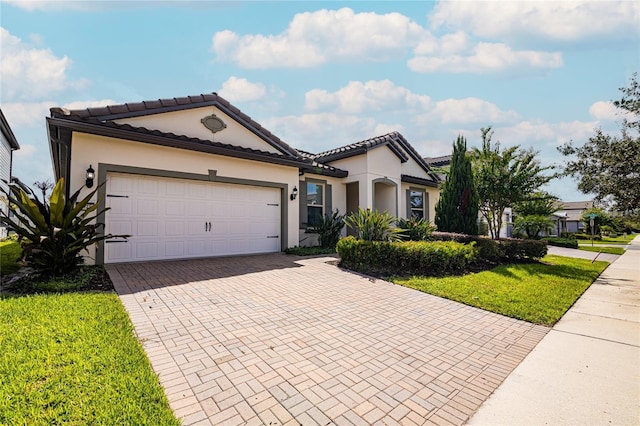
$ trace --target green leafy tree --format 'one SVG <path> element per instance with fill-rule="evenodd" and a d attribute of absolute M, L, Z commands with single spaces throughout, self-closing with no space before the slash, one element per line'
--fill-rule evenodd
<path fill-rule="evenodd" d="M 597 207 L 593 207 L 584 211 L 581 217 L 581 221 L 585 224 L 585 232 L 590 235 L 591 234 L 590 215 L 595 214 L 598 216 L 594 218 L 594 235 L 600 235 L 602 231 L 602 226 L 613 226 L 614 224 L 613 218 L 606 211 L 602 209 Z"/>
<path fill-rule="evenodd" d="M 548 216 L 542 215 L 529 215 L 516 217 L 514 224 L 514 234 L 525 234 L 527 239 L 539 239 L 542 232 L 548 233 L 553 229 L 554 223 Z"/>
<path fill-rule="evenodd" d="M 558 197 L 552 195 L 545 191 L 537 191 L 530 195 L 528 198 L 513 205 L 513 210 L 516 215 L 524 217 L 525 216 L 535 215 L 542 216 L 549 216 L 558 210 Z"/>
<path fill-rule="evenodd" d="M 488 225 L 490 236 L 495 239 L 499 238 L 504 210 L 509 207 L 525 201 L 542 186 L 555 178 L 555 174 L 546 174 L 554 168 L 550 166 L 542 166 L 537 158 L 537 152 L 530 149 L 524 150 L 517 146 L 501 149 L 499 142 L 493 143 L 491 127 L 481 129 L 482 135 L 482 147 L 474 149 L 473 156 L 474 177 L 480 201 L 479 210 Z"/>
<path fill-rule="evenodd" d="M 596 129 L 595 133 L 583 146 L 577 147 L 571 142 L 558 147 L 561 154 L 571 158 L 564 164 L 564 174 L 578 180 L 578 188 L 581 192 L 595 195 L 595 200 L 609 204 L 613 209 L 622 213 L 627 216 L 632 216 L 640 213 L 640 86 L 637 73 L 632 76 L 629 86 L 620 88 L 623 94 L 622 98 L 614 103 L 624 117 L 622 124 L 620 135 L 612 135 L 604 133 L 601 129 Z"/>
<path fill-rule="evenodd" d="M 450 168 L 439 199 L 435 207 L 435 224 L 439 231 L 460 233 L 474 235 L 478 235 L 478 196 L 474 182 L 471 160 L 467 155 L 467 143 L 465 138 L 460 135 L 454 144 Z"/>
<path fill-rule="evenodd" d="M 32 191 L 28 192 L 15 185 L 10 185 L 8 190 L 1 188 L 10 202 L 9 209 L 15 217 L 0 212 L 0 223 L 18 235 L 23 250 L 22 257 L 27 263 L 45 275 L 58 276 L 72 271 L 83 263 L 82 251 L 86 251 L 88 247 L 102 241 L 117 237 L 129 237 L 125 235 L 102 234 L 99 229 L 103 225 L 95 222 L 98 216 L 108 209 L 98 210 L 99 203 L 91 204 L 90 200 L 97 193 L 99 186 L 78 202 L 80 190 L 67 199 L 64 194 L 64 180 L 61 178 L 54 187 L 47 203 L 38 199 Z"/>

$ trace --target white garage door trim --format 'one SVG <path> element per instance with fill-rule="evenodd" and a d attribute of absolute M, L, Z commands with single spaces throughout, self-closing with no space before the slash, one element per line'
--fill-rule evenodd
<path fill-rule="evenodd" d="M 282 251 L 286 246 L 287 236 L 287 204 L 288 184 L 232 178 L 217 176 L 216 170 L 210 170 L 208 175 L 195 174 L 106 164 L 99 164 L 98 182 L 105 182 L 108 176 L 124 176 L 150 183 L 156 179 L 161 185 L 170 182 L 177 183 L 176 187 L 191 188 L 192 196 L 184 195 L 183 202 L 198 196 L 197 192 L 207 188 L 217 194 L 224 193 L 229 194 L 233 197 L 240 197 L 245 193 L 264 198 L 264 205 L 269 204 L 269 212 L 265 211 L 271 218 L 270 224 L 264 224 L 271 241 L 250 248 L 244 247 L 241 238 L 236 238 L 235 243 L 227 239 L 225 244 L 221 239 L 214 245 L 210 240 L 221 237 L 220 232 L 224 232 L 226 224 L 203 218 L 202 203 L 190 213 L 195 219 L 191 221 L 186 220 L 179 226 L 192 228 L 184 231 L 193 234 L 192 240 L 184 242 L 190 244 L 188 251 L 181 255 L 179 246 L 174 238 L 173 251 L 167 254 L 162 247 L 162 253 L 154 253 L 152 245 L 147 246 L 149 253 L 143 253 L 145 249 L 136 250 L 135 245 L 144 241 L 140 237 L 140 231 L 130 232 L 126 231 L 126 226 L 107 226 L 106 231 L 111 233 L 126 232 L 132 234 L 137 234 L 137 238 L 130 238 L 130 243 L 103 243 L 99 245 L 96 255 L 96 263 L 142 261 L 202 257 Z M 99 191 L 99 196 L 104 206 L 117 200 L 118 197 L 106 197 L 125 194 L 108 194 L 108 185 L 102 185 Z M 124 248 L 120 249 L 121 253 L 114 259 L 113 254 L 118 250 L 111 250 L 117 245 L 134 243 L 128 248 L 132 252 L 130 257 L 123 259 Z M 118 216 L 110 211 L 98 217 L 99 222 L 104 223 Z M 256 231 L 258 225 L 252 226 L 252 219 L 247 217 L 245 221 L 247 233 Z M 140 226 L 150 226 L 153 234 L 153 223 L 148 222 Z M 276 224 L 273 220 L 278 220 L 279 229 L 275 229 Z M 233 228 L 238 230 L 238 221 Z M 240 232 L 234 237 L 242 237 Z M 203 235 L 196 235 L 200 230 Z M 161 232 L 165 234 L 164 226 Z"/>

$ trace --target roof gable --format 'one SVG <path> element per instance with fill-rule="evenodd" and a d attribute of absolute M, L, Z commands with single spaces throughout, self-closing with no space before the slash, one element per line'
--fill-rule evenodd
<path fill-rule="evenodd" d="M 235 132 L 226 132 L 238 135 L 238 128 L 242 128 L 254 135 L 256 139 L 268 145 L 262 147 L 259 142 L 250 141 L 245 137 L 231 137 L 229 143 L 246 148 L 259 149 L 271 152 L 284 154 L 293 158 L 299 158 L 299 154 L 296 150 L 264 128 L 226 100 L 215 93 L 184 97 L 161 99 L 156 100 L 75 110 L 68 110 L 60 108 L 54 108 L 50 109 L 52 117 L 59 118 L 74 116 L 77 121 L 115 122 L 119 124 L 127 124 L 150 131 L 159 130 L 165 133 L 172 133 L 205 140 L 225 140 L 225 130 L 214 136 L 200 123 L 200 119 L 217 110 L 225 115 L 223 119 L 227 125 L 231 124 L 225 118 L 233 120 L 237 125 L 233 126 Z M 176 120 L 172 124 L 171 113 L 183 112 L 179 118 L 190 117 L 191 122 L 178 124 L 181 120 Z M 189 131 L 189 126 L 193 126 L 194 131 Z M 207 112 L 206 107 L 214 107 Z M 195 110 L 193 114 L 189 114 L 189 110 Z"/>
<path fill-rule="evenodd" d="M 315 160 L 325 163 L 364 154 L 373 149 L 384 146 L 388 147 L 400 160 L 403 164 L 403 168 L 410 172 L 411 176 L 424 182 L 429 182 L 436 185 L 439 179 L 431 170 L 429 166 L 422 157 L 399 132 L 392 132 L 390 133 L 361 141 L 317 154 L 308 154 Z M 414 176 L 418 174 L 426 174 L 426 177 Z"/>

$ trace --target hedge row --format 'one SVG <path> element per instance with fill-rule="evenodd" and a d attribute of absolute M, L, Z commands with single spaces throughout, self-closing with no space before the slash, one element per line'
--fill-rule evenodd
<path fill-rule="evenodd" d="M 547 253 L 547 245 L 545 241 L 539 240 L 526 240 L 510 238 L 495 240 L 488 237 L 453 233 L 439 232 L 436 231 L 430 234 L 430 239 L 436 241 L 453 241 L 465 244 L 475 242 L 475 246 L 477 247 L 479 260 L 494 262 L 501 261 L 518 260 L 527 258 L 532 259 L 538 259 L 544 257 Z"/>
<path fill-rule="evenodd" d="M 350 236 L 340 240 L 336 248 L 341 258 L 341 265 L 350 269 L 370 274 L 391 275 L 438 275 L 463 270 L 477 259 L 478 251 L 473 244 L 464 244 L 452 241 L 444 242 L 411 241 L 407 242 L 386 242 L 358 240 Z"/>
<path fill-rule="evenodd" d="M 544 240 L 547 241 L 548 245 L 560 247 L 570 248 L 577 249 L 578 247 L 578 241 L 575 239 L 565 238 L 549 237 L 545 237 Z"/>

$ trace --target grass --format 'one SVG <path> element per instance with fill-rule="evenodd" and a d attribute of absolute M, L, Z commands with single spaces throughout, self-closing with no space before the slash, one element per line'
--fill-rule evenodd
<path fill-rule="evenodd" d="M 179 424 L 168 405 L 165 395 L 140 344 L 134 334 L 132 325 L 117 295 L 112 292 L 70 292 L 64 293 L 0 297 L 0 424 L 35 425 L 67 424 L 172 425 Z M 74 279 L 50 280 L 40 284 L 30 283 L 31 289 L 66 290 L 85 286 L 87 280 L 92 280 L 92 273 L 85 270 Z"/>
<path fill-rule="evenodd" d="M 593 243 L 596 244 L 617 244 L 626 245 L 635 238 L 639 234 L 630 234 L 626 236 L 622 235 L 615 237 L 609 237 L 603 236 L 601 240 L 594 240 Z M 584 240 L 579 240 L 579 244 L 591 244 L 591 240 L 589 238 Z"/>
<path fill-rule="evenodd" d="M 596 246 L 593 247 L 589 246 L 579 246 L 578 249 L 580 250 L 594 252 L 600 252 L 609 254 L 620 255 L 624 254 L 625 250 L 624 248 L 620 247 L 610 247 L 604 246 L 600 247 Z"/>
<path fill-rule="evenodd" d="M 607 266 L 607 262 L 597 261 L 592 264 L 590 260 L 547 255 L 541 263 L 516 264 L 499 266 L 489 271 L 442 278 L 426 277 L 392 278 L 394 283 L 500 314 L 534 323 L 551 326 L 556 323 Z"/>
<path fill-rule="evenodd" d="M 19 270 L 21 266 L 17 261 L 21 254 L 21 248 L 19 244 L 15 241 L 9 240 L 0 241 L 0 276 L 13 273 Z"/>

